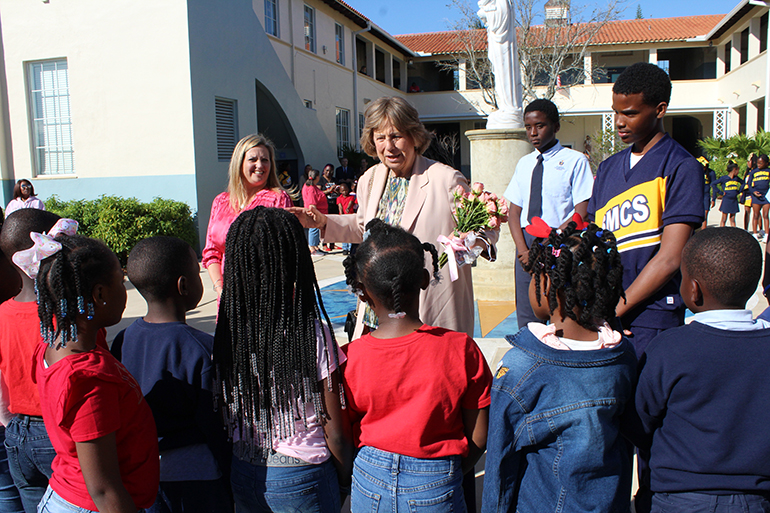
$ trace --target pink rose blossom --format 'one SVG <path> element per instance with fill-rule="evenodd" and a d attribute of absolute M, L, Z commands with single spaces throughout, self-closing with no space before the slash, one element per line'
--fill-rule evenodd
<path fill-rule="evenodd" d="M 479 196 L 479 197 L 481 201 L 485 203 L 489 201 L 491 199 L 491 195 L 489 192 L 485 191 Z"/>
<path fill-rule="evenodd" d="M 495 201 L 498 201 L 499 198 L 498 197 L 495 193 L 490 193 L 490 198 Z"/>
<path fill-rule="evenodd" d="M 460 197 L 464 195 L 465 194 L 465 190 L 464 189 L 461 185 L 457 185 L 454 189 L 453 191 L 453 195 L 457 197 Z"/>
<path fill-rule="evenodd" d="M 472 186 L 472 190 L 475 195 L 479 195 L 480 194 L 484 191 L 484 187 L 483 183 L 479 182 L 474 182 Z"/>
<path fill-rule="evenodd" d="M 498 210 L 501 216 L 508 216 L 509 212 L 508 204 L 504 201 L 500 201 L 499 204 L 499 208 Z"/>
<path fill-rule="evenodd" d="M 485 204 L 487 210 L 490 214 L 494 214 L 498 212 L 497 202 L 493 201 L 486 201 Z"/>
<path fill-rule="evenodd" d="M 500 223 L 499 219 L 495 216 L 491 216 L 488 222 L 489 227 L 492 229 L 498 229 L 500 225 Z"/>

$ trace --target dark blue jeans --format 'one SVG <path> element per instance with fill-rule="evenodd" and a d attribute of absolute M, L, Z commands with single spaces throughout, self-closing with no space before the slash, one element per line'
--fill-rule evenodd
<path fill-rule="evenodd" d="M 4 444 L 5 436 L 5 427 L 0 425 L 0 512 L 5 513 L 23 513 L 23 508 L 19 492 L 14 483 L 9 468 L 7 455 Z"/>
<path fill-rule="evenodd" d="M 265 512 L 286 513 L 316 513 L 339 512 L 341 507 L 338 481 L 336 471 L 330 460 L 317 464 L 292 467 L 286 466 L 272 466 L 256 465 L 233 457 L 232 462 L 231 482 L 237 513 L 261 513 Z"/>
<path fill-rule="evenodd" d="M 46 491 L 51 473 L 51 464 L 56 454 L 49 439 L 43 420 L 39 418 L 22 415 L 13 418 L 6 428 L 5 446 L 11 475 L 20 494 L 25 513 L 36 513 L 38 504 Z"/>
<path fill-rule="evenodd" d="M 227 482 L 226 484 L 224 477 L 216 480 L 202 481 L 181 481 L 175 482 L 161 481 L 158 495 L 153 506 L 147 509 L 147 513 L 231 513 L 233 510 Z"/>
<path fill-rule="evenodd" d="M 770 512 L 770 501 L 765 496 L 744 494 L 724 495 L 713 495 L 701 493 L 689 492 L 685 493 L 655 493 L 652 498 L 652 513 L 765 513 Z"/>
<path fill-rule="evenodd" d="M 351 495 L 351 511 L 357 512 L 423 511 L 433 513 L 467 512 L 462 485 L 463 479 L 460 456 L 455 456 L 432 459 L 421 459 L 388 452 L 366 446 L 360 450 L 355 459 Z"/>

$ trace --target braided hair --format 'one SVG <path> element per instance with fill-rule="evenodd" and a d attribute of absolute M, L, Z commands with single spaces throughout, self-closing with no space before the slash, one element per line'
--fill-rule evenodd
<path fill-rule="evenodd" d="M 564 230 L 551 230 L 549 237 L 536 239 L 529 250 L 529 259 L 525 269 L 532 274 L 537 300 L 540 305 L 542 276 L 547 276 L 551 282 L 548 297 L 548 306 L 551 314 L 558 308 L 557 297 L 562 303 L 564 313 L 584 328 L 594 330 L 602 323 L 614 317 L 617 304 L 621 297 L 625 298 L 622 283 L 623 269 L 614 234 L 608 230 L 603 230 L 592 222 L 585 230 L 577 230 L 576 223 L 572 220 Z"/>
<path fill-rule="evenodd" d="M 118 262 L 113 252 L 101 241 L 79 235 L 70 235 L 59 234 L 54 239 L 62 245 L 61 250 L 42 261 L 35 283 L 38 301 L 38 312 L 42 337 L 52 347 L 58 338 L 63 348 L 70 341 L 77 342 L 77 315 L 86 315 L 88 320 L 93 319 L 94 311 L 91 294 L 94 286 L 101 283 L 108 283 L 110 276 Z"/>
<path fill-rule="evenodd" d="M 349 255 L 343 262 L 347 284 L 354 290 L 359 288 L 359 283 L 364 283 L 368 291 L 380 301 L 387 309 L 397 313 L 402 312 L 403 297 L 419 293 L 425 262 L 424 252 L 430 252 L 432 259 L 434 279 L 439 280 L 438 254 L 436 248 L 430 243 L 422 243 L 413 235 L 399 227 L 390 225 L 376 218 L 367 223 L 363 242 L 359 246 L 354 255 Z"/>
<path fill-rule="evenodd" d="M 321 315 L 330 328 L 331 322 L 324 308 L 312 261 L 302 228 L 296 217 L 285 210 L 258 206 L 239 215 L 230 227 L 226 240 L 223 291 L 219 308 L 213 353 L 216 405 L 221 409 L 231 437 L 237 429 L 242 442 L 235 450 L 242 459 L 264 458 L 272 454 L 273 439 L 289 437 L 295 433 L 295 418 L 307 425 L 306 403 L 312 403 L 317 418 L 323 423 L 327 417 L 323 391 L 317 375 L 317 339 L 319 331 L 323 333 L 328 376 L 332 358 L 340 377 L 338 354 L 328 355 L 327 330 L 321 330 Z M 344 391 L 340 380 L 340 403 L 344 406 Z"/>

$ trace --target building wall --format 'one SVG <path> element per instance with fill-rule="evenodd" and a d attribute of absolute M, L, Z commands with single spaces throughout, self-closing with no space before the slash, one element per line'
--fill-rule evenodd
<path fill-rule="evenodd" d="M 18 2 L 14 0 L 0 0 L 8 111 L 11 140 L 6 150 L 12 169 L 3 169 L 4 203 L 9 200 L 9 188 L 17 178 L 33 178 L 36 191 L 42 199 L 56 193 L 63 199 L 93 198 L 103 194 L 133 195 L 146 200 L 159 196 L 184 201 L 197 209 L 190 95 L 189 55 L 187 41 L 187 17 L 184 0 L 155 1 L 151 0 L 80 0 L 76 2 Z M 66 57 L 68 66 L 75 169 L 75 175 L 35 177 L 33 173 L 33 157 L 26 73 L 27 62 Z"/>

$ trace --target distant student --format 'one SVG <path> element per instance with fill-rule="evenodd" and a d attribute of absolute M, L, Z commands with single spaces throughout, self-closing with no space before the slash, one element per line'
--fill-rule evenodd
<path fill-rule="evenodd" d="M 743 178 L 743 188 L 738 201 L 744 206 L 744 230 L 748 231 L 751 217 L 752 205 L 751 207 L 752 202 L 751 198 L 752 196 L 749 191 L 749 184 L 753 170 L 757 167 L 757 158 L 754 154 L 750 154 L 747 163 L 747 168 Z"/>
<path fill-rule="evenodd" d="M 625 298 L 618 302 L 616 313 L 640 357 L 649 341 L 663 330 L 683 324 L 685 309 L 679 294 L 679 265 L 682 249 L 692 233 L 704 221 L 703 196 L 703 167 L 687 151 L 663 131 L 663 120 L 671 95 L 671 82 L 667 73 L 653 63 L 636 63 L 625 69 L 613 86 L 613 107 L 618 135 L 629 147 L 600 163 L 588 208 L 589 214 L 603 229 L 612 230 L 616 237 L 623 262 Z"/>
<path fill-rule="evenodd" d="M 683 251 L 681 293 L 687 307 L 695 313 L 688 325 L 669 330 L 656 337 L 648 347 L 636 390 L 636 409 L 642 428 L 637 444 L 650 450 L 652 512 L 770 512 L 770 445 L 766 429 L 770 422 L 770 376 L 764 363 L 770 360 L 770 323 L 754 319 L 745 304 L 754 292 L 761 274 L 762 252 L 758 243 L 746 232 L 737 228 L 709 228 L 695 234 Z"/>
<path fill-rule="evenodd" d="M 720 227 L 725 227 L 728 216 L 732 227 L 736 227 L 736 215 L 739 210 L 738 197 L 743 187 L 743 180 L 738 176 L 739 166 L 731 161 L 727 167 L 727 175 L 722 176 L 714 182 L 715 187 L 721 186 L 723 190 L 723 197 L 719 209 L 722 214 L 720 223 Z"/>
<path fill-rule="evenodd" d="M 753 232 L 756 238 L 761 241 L 767 242 L 767 234 L 765 230 L 770 231 L 770 222 L 769 218 L 770 208 L 770 200 L 766 197 L 770 188 L 770 169 L 767 168 L 770 163 L 769 155 L 760 155 L 757 159 L 757 168 L 753 170 L 749 181 L 747 182 L 752 201 L 753 225 Z"/>
<path fill-rule="evenodd" d="M 175 237 L 156 236 L 142 240 L 131 251 L 127 264 L 128 278 L 145 299 L 148 307 L 147 314 L 119 333 L 110 349 L 136 379 L 152 411 L 158 431 L 160 455 L 160 487 L 154 506 L 147 511 L 160 513 L 223 512 L 233 511 L 229 494 L 229 473 L 231 453 L 221 415 L 214 411 L 213 400 L 212 336 L 186 325 L 186 313 L 197 306 L 202 296 L 203 289 L 197 257 L 189 244 Z"/>
<path fill-rule="evenodd" d="M 315 205 L 318 210 L 324 213 L 328 213 L 328 204 L 326 196 L 319 186 L 320 175 L 319 171 L 315 169 L 311 169 L 308 173 L 308 178 L 303 186 L 302 191 L 303 204 L 306 209 L 311 205 Z M 312 228 L 308 230 L 308 245 L 312 255 L 324 255 L 325 253 L 319 249 L 320 241 L 320 229 L 316 228 Z"/>
<path fill-rule="evenodd" d="M 34 353 L 41 340 L 40 325 L 34 280 L 14 263 L 14 269 L 20 278 L 22 287 L 18 295 L 0 304 L 0 373 L 7 388 L 8 409 L 13 416 L 6 427 L 5 439 L 11 476 L 20 493 L 25 513 L 35 513 L 39 502 L 46 490 L 51 473 L 51 464 L 56 454 L 50 440 L 43 420 L 38 388 L 32 379 Z M 42 233 L 51 231 L 61 217 L 53 213 L 36 209 L 22 209 L 8 215 L 0 232 L 0 249 L 12 261 L 16 253 L 29 250 L 34 244 L 29 235 L 33 232 Z"/>
<path fill-rule="evenodd" d="M 633 346 L 606 322 L 613 318 L 615 306 L 623 294 L 622 281 L 623 269 L 613 233 L 591 224 L 583 228 L 571 221 L 561 232 L 540 224 L 541 231 L 530 249 L 527 267 L 533 275 L 529 292 L 534 313 L 551 324 L 531 323 L 517 334 L 506 337 L 512 347 L 504 356 L 497 369 L 492 391 L 482 512 L 598 511 L 605 512 L 628 512 L 630 508 L 632 466 L 630 446 L 620 432 L 621 416 L 631 403 L 636 372 L 636 359 Z"/>
<path fill-rule="evenodd" d="M 716 190 L 714 187 L 714 183 L 717 179 L 714 171 L 710 169 L 708 160 L 701 156 L 697 160 L 703 165 L 704 183 L 704 195 L 703 199 L 705 216 L 700 229 L 705 229 L 707 226 L 709 209 L 714 207 L 716 196 Z"/>
<path fill-rule="evenodd" d="M 541 217 L 549 226 L 562 227 L 568 223 L 575 212 L 585 218 L 594 180 L 589 163 L 585 155 L 561 145 L 556 137 L 560 127 L 558 109 L 552 101 L 538 98 L 526 106 L 524 113 L 524 125 L 529 140 L 536 150 L 519 160 L 512 178 L 504 194 L 510 205 L 509 228 L 517 249 L 517 262 L 515 268 L 516 300 L 516 314 L 519 329 L 523 328 L 530 322 L 540 322 L 532 311 L 528 297 L 530 274 L 523 268 L 527 264 L 529 249 L 534 238 L 524 231 L 534 217 Z"/>
<path fill-rule="evenodd" d="M 119 322 L 125 308 L 127 296 L 122 268 L 115 254 L 101 241 L 64 232 L 36 247 L 47 251 L 36 255 L 42 261 L 37 276 L 40 330 L 44 335 L 35 352 L 33 377 L 38 387 L 45 426 L 56 452 L 48 488 L 36 510 L 40 513 L 84 512 L 91 511 L 127 513 L 150 507 L 154 502 L 158 488 L 158 450 L 157 435 L 151 411 L 133 377 L 97 340 L 100 331 Z M 33 265 L 24 269 L 32 275 Z"/>
<path fill-rule="evenodd" d="M 427 511 L 467 511 L 462 484 L 464 473 L 472 471 L 486 444 L 491 375 L 483 355 L 472 338 L 463 333 L 426 325 L 419 319 L 420 291 L 430 286 L 431 276 L 425 267 L 425 251 L 433 257 L 433 276 L 438 276 L 438 255 L 432 244 L 422 242 L 401 228 L 373 219 L 366 226 L 367 235 L 355 253 L 344 260 L 347 282 L 378 315 L 380 327 L 343 347 L 348 359 L 343 375 L 355 442 L 359 450 L 354 463 L 350 511 L 409 511 L 415 508 Z"/>
<path fill-rule="evenodd" d="M 347 183 L 342 183 L 338 186 L 339 190 L 339 195 L 336 200 L 340 214 L 355 214 L 358 206 L 355 196 L 350 194 L 350 190 Z M 343 255 L 347 255 L 351 252 L 352 243 L 342 243 Z"/>

